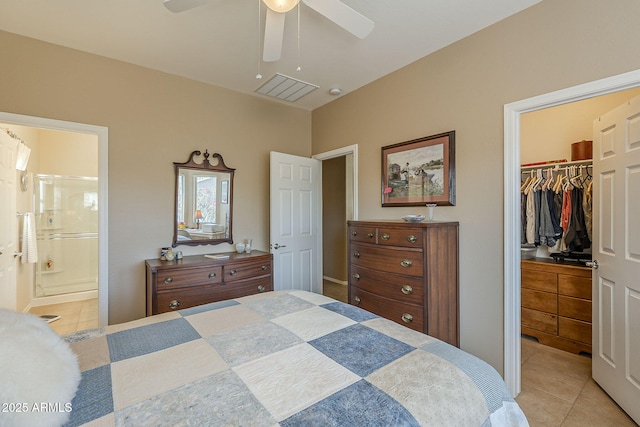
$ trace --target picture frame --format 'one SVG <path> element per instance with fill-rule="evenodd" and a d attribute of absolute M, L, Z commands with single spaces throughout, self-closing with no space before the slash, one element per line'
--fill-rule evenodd
<path fill-rule="evenodd" d="M 228 204 L 228 197 L 229 193 L 228 189 L 229 181 L 225 180 L 221 182 L 221 203 L 224 204 Z"/>
<path fill-rule="evenodd" d="M 427 204 L 434 204 L 440 206 L 455 206 L 455 130 L 439 134 L 416 139 L 382 147 L 382 207 L 423 206 Z"/>

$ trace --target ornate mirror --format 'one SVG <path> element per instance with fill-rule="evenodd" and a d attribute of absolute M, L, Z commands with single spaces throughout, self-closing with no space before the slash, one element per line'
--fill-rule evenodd
<path fill-rule="evenodd" d="M 221 155 L 217 153 L 212 154 L 212 162 L 208 161 L 210 154 L 207 149 L 203 155 L 200 151 L 193 151 L 188 161 L 184 163 L 174 163 L 175 177 L 175 205 L 173 246 L 184 245 L 194 245 L 217 244 L 225 242 L 232 243 L 233 181 L 235 169 L 229 168 L 225 165 Z M 200 156 L 204 157 L 201 163 L 196 163 L 195 158 Z"/>

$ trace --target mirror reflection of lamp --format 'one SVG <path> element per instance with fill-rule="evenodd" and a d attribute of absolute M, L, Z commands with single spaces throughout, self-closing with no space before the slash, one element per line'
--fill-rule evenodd
<path fill-rule="evenodd" d="M 203 216 L 201 210 L 197 209 L 195 213 L 195 218 L 197 229 L 200 229 L 201 225 L 201 220 L 202 222 Z"/>

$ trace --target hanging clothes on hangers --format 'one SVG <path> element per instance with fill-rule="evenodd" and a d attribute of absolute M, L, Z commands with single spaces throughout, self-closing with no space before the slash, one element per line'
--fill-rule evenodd
<path fill-rule="evenodd" d="M 582 251 L 591 247 L 591 221 L 592 217 L 591 176 L 587 173 L 590 166 L 580 165 L 569 165 L 561 167 L 556 164 L 555 168 L 538 168 L 527 171 L 523 170 L 524 178 L 521 183 L 521 241 L 523 245 L 547 246 L 557 251 Z"/>

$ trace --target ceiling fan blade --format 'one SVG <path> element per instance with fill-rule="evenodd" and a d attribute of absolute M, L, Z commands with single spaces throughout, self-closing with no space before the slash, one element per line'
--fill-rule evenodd
<path fill-rule="evenodd" d="M 283 36 L 284 34 L 285 14 L 272 11 L 271 9 L 267 8 L 264 38 L 263 57 L 263 61 L 267 62 L 271 62 L 279 60 L 281 56 Z"/>
<path fill-rule="evenodd" d="M 182 12 L 208 3 L 209 0 L 163 0 L 164 6 L 169 10 L 175 13 Z"/>
<path fill-rule="evenodd" d="M 343 28 L 361 39 L 366 37 L 374 28 L 374 22 L 350 7 L 338 0 L 301 0 L 308 6 Z"/>

